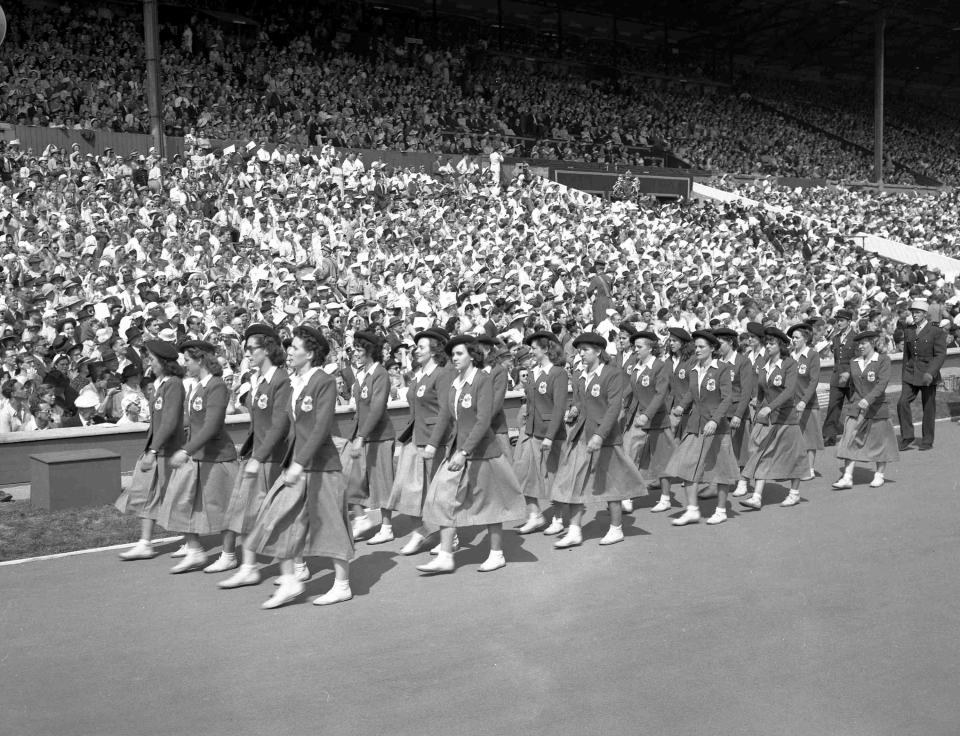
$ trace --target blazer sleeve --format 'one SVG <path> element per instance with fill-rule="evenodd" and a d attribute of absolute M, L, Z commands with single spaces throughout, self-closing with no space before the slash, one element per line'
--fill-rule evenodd
<path fill-rule="evenodd" d="M 271 427 L 264 437 L 262 447 L 252 456 L 259 462 L 265 461 L 270 455 L 279 442 L 284 441 L 289 434 L 290 418 L 289 408 L 291 403 L 292 385 L 288 378 L 278 386 L 274 394 L 271 415 Z"/>
<path fill-rule="evenodd" d="M 206 443 L 218 435 L 223 428 L 229 399 L 229 392 L 225 384 L 221 381 L 217 381 L 207 392 L 206 397 L 207 406 L 203 424 L 198 432 L 193 435 L 183 449 L 191 456 L 202 449 Z"/>
<path fill-rule="evenodd" d="M 161 419 L 153 435 L 150 449 L 159 452 L 170 440 L 178 425 L 178 417 L 182 415 L 185 393 L 182 383 L 176 381 L 166 391 L 164 402 L 164 407 L 161 411 Z M 165 409 L 170 404 L 175 411 Z"/>
<path fill-rule="evenodd" d="M 302 466 L 307 466 L 322 444 L 329 439 L 334 420 L 336 401 L 336 380 L 323 381 L 314 398 L 314 424 L 306 441 L 299 446 L 295 445 L 294 450 L 293 461 Z"/>
<path fill-rule="evenodd" d="M 714 411 L 712 413 L 710 419 L 718 424 L 728 415 L 733 399 L 732 381 L 728 370 L 718 370 L 718 385 L 721 395 L 721 399 Z"/>
<path fill-rule="evenodd" d="M 667 372 L 666 364 L 662 364 L 655 377 L 654 384 L 655 392 L 654 396 L 648 405 L 644 408 L 643 413 L 649 419 L 656 415 L 665 405 L 665 400 L 669 390 L 669 376 Z"/>
<path fill-rule="evenodd" d="M 480 380 L 476 392 L 476 420 L 470 432 L 464 441 L 464 446 L 457 449 L 464 451 L 468 456 L 472 454 L 481 440 L 490 429 L 493 416 L 494 394 L 495 389 L 491 380 Z"/>
<path fill-rule="evenodd" d="M 798 367 L 795 361 L 791 360 L 784 365 L 784 384 L 783 389 L 780 393 L 769 405 L 770 410 L 775 410 L 795 400 L 798 381 Z"/>
<path fill-rule="evenodd" d="M 552 439 L 556 437 L 562 426 L 567 403 L 568 393 L 568 382 L 566 372 L 560 369 L 553 383 L 553 408 L 550 421 L 547 427 L 546 437 Z"/>
<path fill-rule="evenodd" d="M 450 386 L 446 385 L 445 396 L 440 392 L 440 387 L 438 381 L 438 401 L 440 411 L 428 444 L 436 448 L 441 446 L 451 424 L 453 419 L 452 410 L 450 406 Z"/>
<path fill-rule="evenodd" d="M 810 360 L 808 369 L 809 375 L 809 383 L 807 389 L 798 399 L 808 405 L 815 399 L 821 372 L 819 355 L 811 349 L 810 354 Z"/>
<path fill-rule="evenodd" d="M 371 393 L 369 410 L 366 414 L 363 425 L 358 428 L 356 436 L 361 437 L 367 437 L 382 419 L 387 409 L 390 388 L 388 375 L 382 366 L 378 366 L 371 377 Z"/>
<path fill-rule="evenodd" d="M 499 366 L 492 370 L 490 375 L 492 388 L 492 416 L 496 415 L 503 410 L 507 385 L 507 374 L 506 370 Z"/>
<path fill-rule="evenodd" d="M 869 404 L 873 404 L 883 398 L 890 379 L 891 362 L 887 356 L 882 356 L 877 373 L 877 381 L 875 386 L 863 397 Z"/>
<path fill-rule="evenodd" d="M 744 360 L 737 369 L 740 374 L 740 379 L 741 391 L 739 399 L 733 410 L 732 415 L 740 418 L 744 418 L 749 410 L 755 389 L 756 376 L 748 361 Z"/>
<path fill-rule="evenodd" d="M 624 389 L 623 385 L 624 373 L 618 369 L 614 369 L 607 385 L 607 404 L 605 412 L 596 433 L 606 440 L 614 429 L 619 418 L 622 404 Z"/>
<path fill-rule="evenodd" d="M 928 372 L 935 378 L 941 369 L 946 357 L 946 333 L 937 326 L 935 333 L 933 344 L 933 356 L 928 367 Z"/>

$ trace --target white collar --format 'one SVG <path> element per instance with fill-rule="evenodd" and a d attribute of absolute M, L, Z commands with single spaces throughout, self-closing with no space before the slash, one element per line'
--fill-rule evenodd
<path fill-rule="evenodd" d="M 861 357 L 856 358 L 856 361 L 862 370 L 866 365 L 879 359 L 879 353 L 875 352 L 869 360 L 865 360 Z"/>
<path fill-rule="evenodd" d="M 726 362 L 732 365 L 735 365 L 738 357 L 738 351 L 734 350 L 725 358 L 722 359 Z"/>
<path fill-rule="evenodd" d="M 465 385 L 472 385 L 473 382 L 479 370 L 476 366 L 470 366 L 462 377 L 458 375 L 453 382 L 454 389 L 459 392 Z"/>
<path fill-rule="evenodd" d="M 805 345 L 804 349 L 798 352 L 796 351 L 793 352 L 793 356 L 806 358 L 810 351 L 810 347 Z"/>
<path fill-rule="evenodd" d="M 154 388 L 155 390 L 159 389 L 162 384 L 167 380 L 169 376 L 164 375 L 157 378 L 154 382 Z"/>
<path fill-rule="evenodd" d="M 213 376 L 211 376 L 213 375 L 208 373 L 205 377 L 199 380 L 198 383 L 201 386 L 205 388 Z"/>
<path fill-rule="evenodd" d="M 589 383 L 592 379 L 596 377 L 600 377 L 604 364 L 601 360 L 597 365 L 597 367 L 588 373 L 584 371 L 584 379 L 586 383 Z"/>
<path fill-rule="evenodd" d="M 651 353 L 644 361 L 636 363 L 638 373 L 642 370 L 648 369 L 652 367 L 657 357 Z"/>
<path fill-rule="evenodd" d="M 278 366 L 271 365 L 269 369 L 265 372 L 261 374 L 261 383 L 269 383 L 272 379 L 276 372 Z"/>
<path fill-rule="evenodd" d="M 765 367 L 768 372 L 775 368 L 782 368 L 782 358 L 777 357 L 777 360 L 773 361 L 772 364 L 769 360 L 766 364 L 765 362 Z"/>
<path fill-rule="evenodd" d="M 421 380 L 426 377 L 430 376 L 438 366 L 435 362 L 431 360 L 428 364 L 430 369 L 423 367 L 419 368 L 415 376 L 415 380 Z"/>
<path fill-rule="evenodd" d="M 716 358 L 712 358 L 705 366 L 701 366 L 700 362 L 696 362 L 693 369 L 699 372 L 701 371 L 705 372 L 710 369 L 718 367 L 718 361 Z"/>
<path fill-rule="evenodd" d="M 304 374 L 300 375 L 299 374 L 294 376 L 294 379 L 298 382 L 304 385 L 309 381 L 313 374 L 322 369 L 320 366 L 311 366 Z"/>

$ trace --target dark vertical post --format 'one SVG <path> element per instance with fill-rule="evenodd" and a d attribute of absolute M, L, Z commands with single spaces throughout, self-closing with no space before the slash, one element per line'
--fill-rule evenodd
<path fill-rule="evenodd" d="M 874 143 L 874 179 L 879 186 L 883 184 L 883 163 L 884 159 L 883 142 L 884 107 L 884 56 L 885 14 L 883 10 L 877 12 L 875 23 L 875 92 L 874 115 L 875 136 Z"/>
<path fill-rule="evenodd" d="M 501 52 L 503 49 L 503 13 L 502 0 L 497 0 L 497 13 L 498 35 L 498 47 Z"/>
<path fill-rule="evenodd" d="M 143 6 L 146 66 L 146 81 L 148 105 L 151 123 L 151 132 L 159 158 L 165 156 L 164 135 L 162 112 L 163 111 L 160 85 L 158 19 L 157 0 L 143 0 Z"/>
<path fill-rule="evenodd" d="M 612 20 L 612 34 L 614 67 L 619 69 L 618 32 L 617 17 L 614 13 Z"/>
<path fill-rule="evenodd" d="M 557 58 L 562 57 L 563 51 L 563 27 L 562 8 L 560 0 L 557 0 Z"/>

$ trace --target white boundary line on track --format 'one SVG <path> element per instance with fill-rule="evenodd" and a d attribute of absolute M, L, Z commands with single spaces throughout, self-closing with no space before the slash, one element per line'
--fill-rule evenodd
<path fill-rule="evenodd" d="M 61 553 L 10 560 L 0 562 L 0 567 L 15 565 L 31 562 L 63 558 L 99 552 L 129 548 L 135 546 L 136 542 L 101 547 L 85 549 Z M 181 536 L 173 536 L 153 540 L 153 544 L 162 544 L 179 541 L 184 537 Z"/>
<path fill-rule="evenodd" d="M 61 553 L 4 561 L 0 561 L 0 567 L 16 565 L 31 562 L 57 559 L 99 552 L 115 550 L 133 547 L 136 543 L 134 542 L 96 548 L 92 548 Z M 184 537 L 181 536 L 175 536 L 152 540 L 154 544 L 161 544 L 178 541 Z M 935 420 L 935 422 L 952 421 L 954 417 L 942 417 Z M 896 424 L 893 429 L 899 431 L 900 425 Z M 915 425 L 919 425 L 918 421 Z"/>

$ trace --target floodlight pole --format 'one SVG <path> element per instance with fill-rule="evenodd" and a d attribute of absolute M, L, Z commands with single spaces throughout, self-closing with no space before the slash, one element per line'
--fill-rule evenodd
<path fill-rule="evenodd" d="M 874 115 L 875 138 L 874 143 L 874 180 L 879 187 L 883 185 L 883 163 L 884 159 L 883 150 L 884 100 L 884 59 L 885 11 L 881 9 L 877 13 L 875 21 L 875 92 Z"/>
<path fill-rule="evenodd" d="M 151 123 L 151 132 L 158 157 L 165 157 L 165 152 L 163 122 L 162 111 L 163 113 L 159 64 L 160 46 L 159 41 L 157 0 L 143 0 L 144 30 L 146 65 L 146 88 L 148 105 Z"/>

